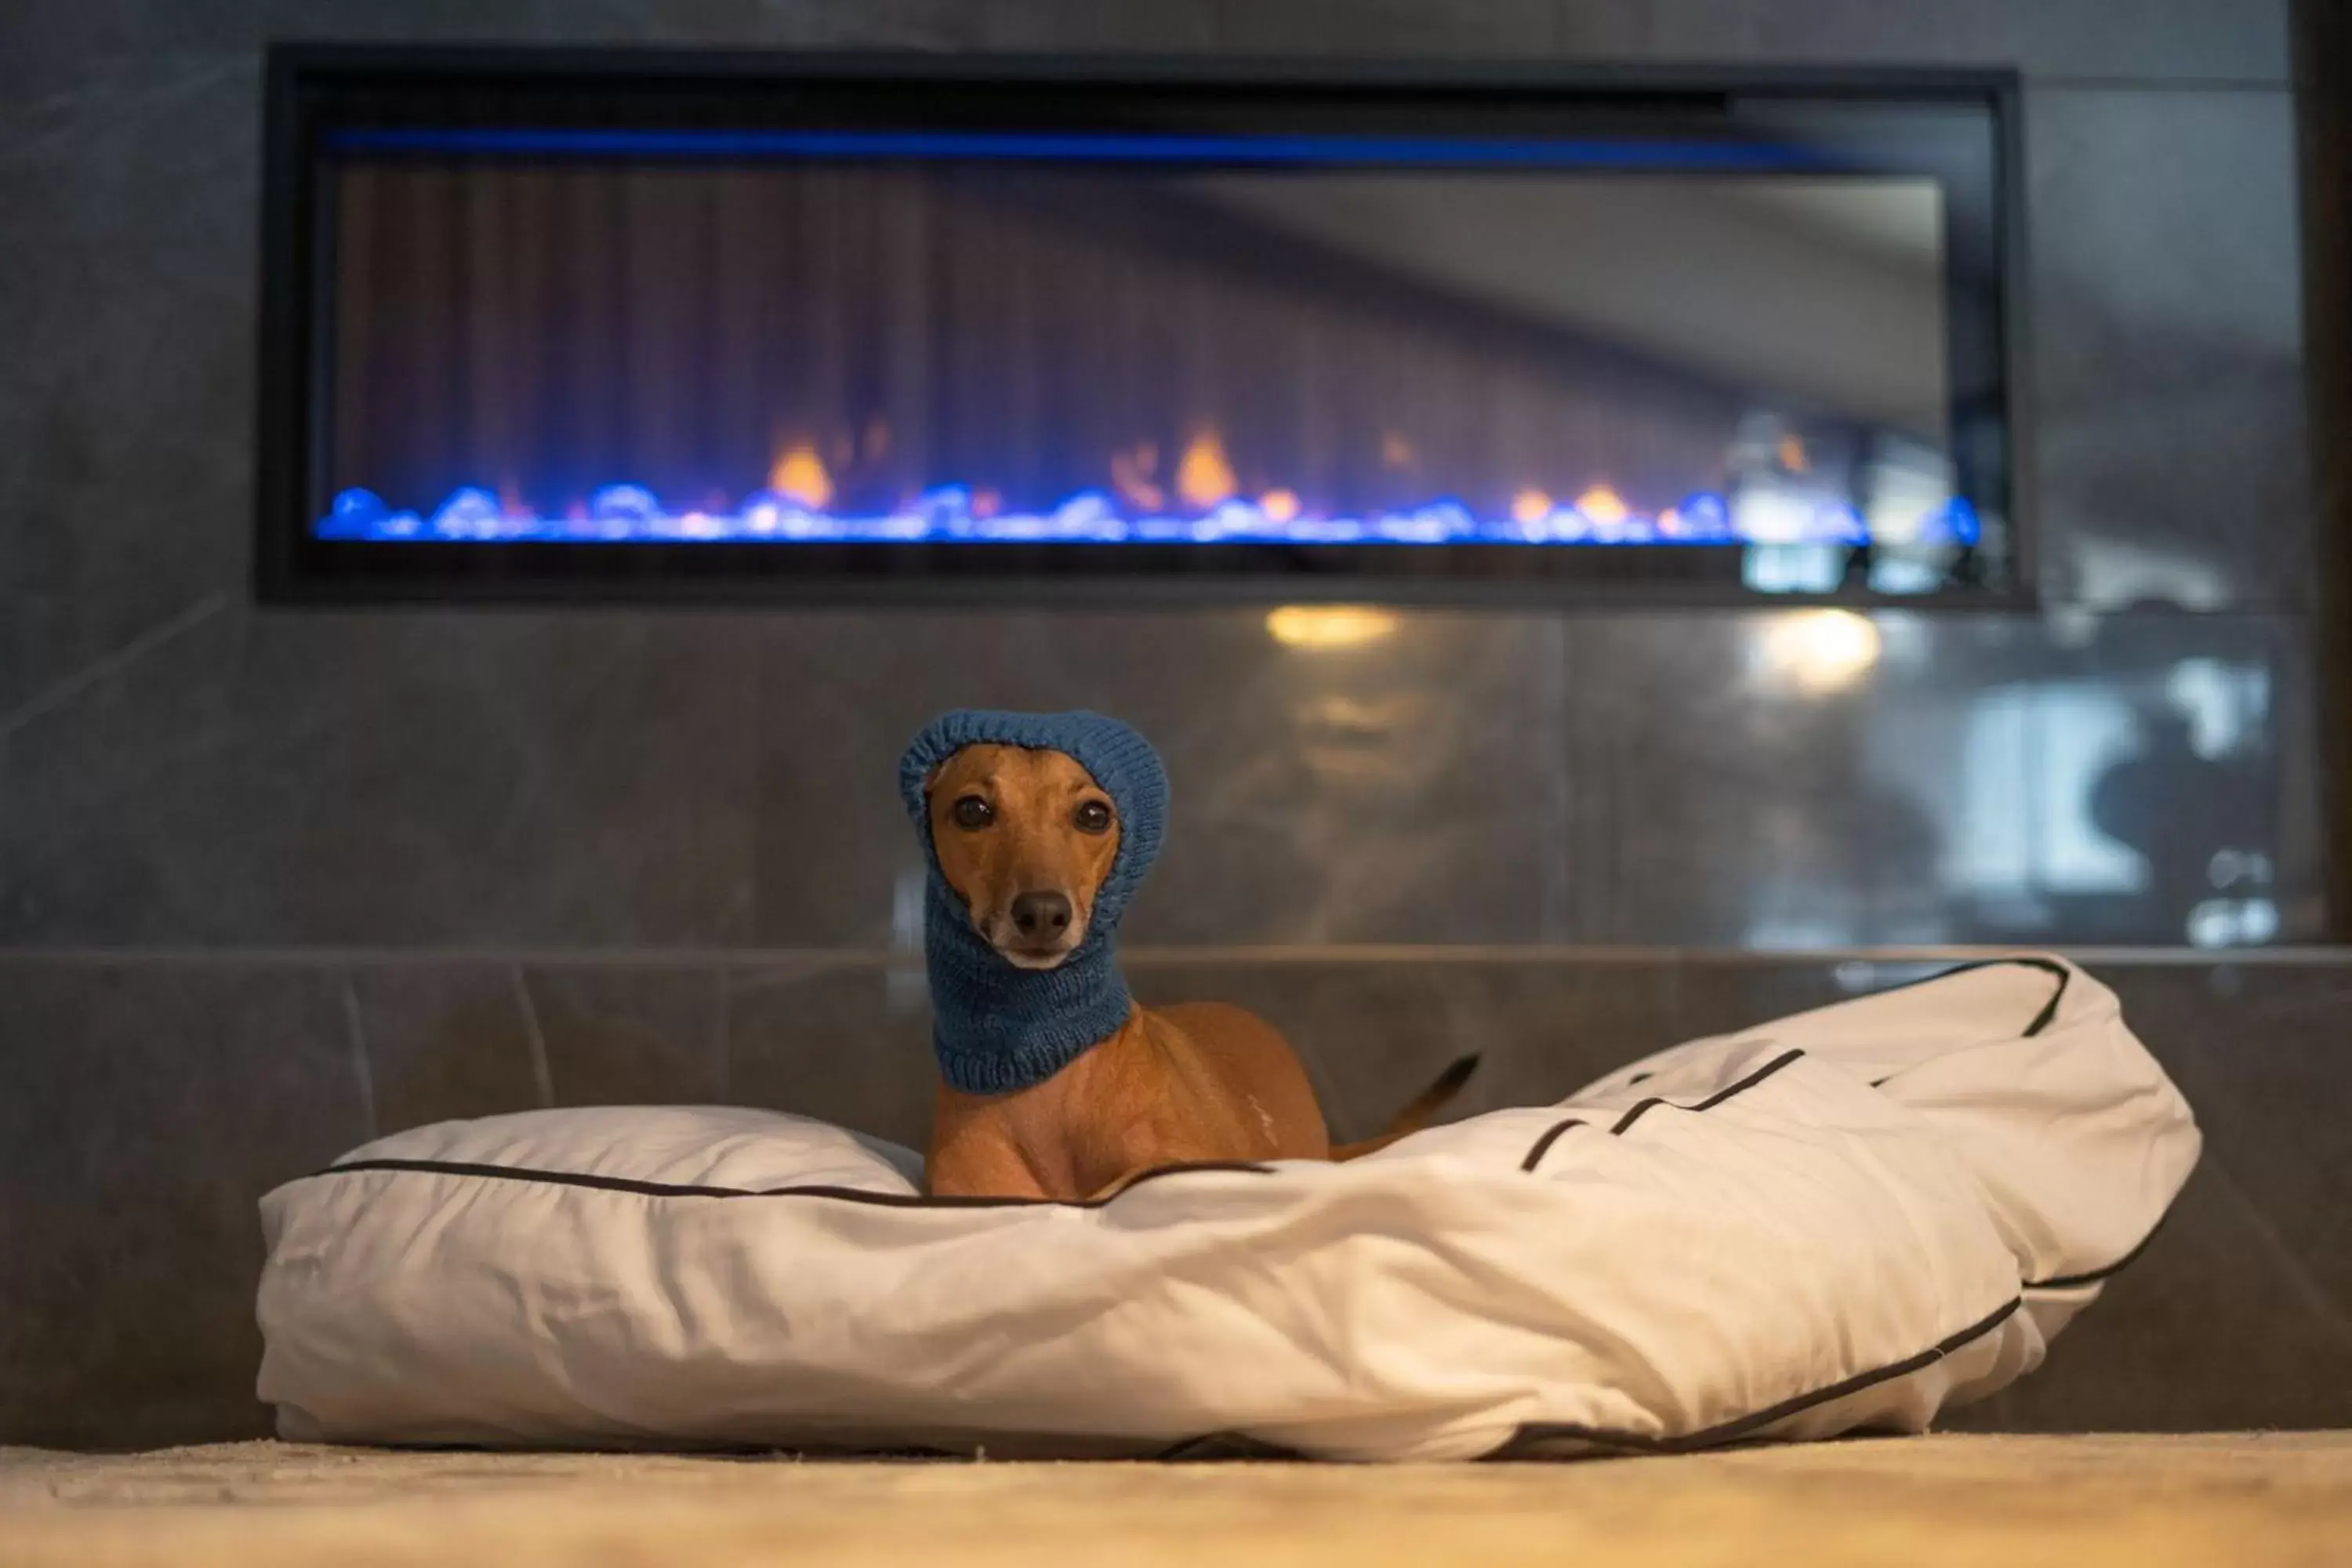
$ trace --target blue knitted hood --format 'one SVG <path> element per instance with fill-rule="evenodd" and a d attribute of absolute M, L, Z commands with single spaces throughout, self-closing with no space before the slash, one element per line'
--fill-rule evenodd
<path fill-rule="evenodd" d="M 1160 759 L 1139 732 L 1114 719 L 1082 711 L 1049 715 L 960 709 L 939 717 L 916 736 L 901 758 L 898 782 L 927 863 L 925 952 L 935 1016 L 934 1045 L 943 1076 L 955 1089 L 975 1094 L 1003 1093 L 1042 1081 L 1124 1025 L 1133 1005 L 1114 962 L 1117 928 L 1125 910 L 1156 858 L 1165 826 L 1169 785 Z M 924 784 L 938 765 L 968 746 L 991 743 L 1060 752 L 1078 762 L 1112 799 L 1118 821 L 1119 847 L 1095 900 L 1085 939 L 1059 966 L 1045 971 L 1022 970 L 1003 959 L 972 929 L 964 901 L 945 881 L 931 838 Z"/>

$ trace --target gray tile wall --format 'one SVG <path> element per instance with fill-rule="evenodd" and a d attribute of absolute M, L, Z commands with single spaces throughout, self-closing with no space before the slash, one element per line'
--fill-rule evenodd
<path fill-rule="evenodd" d="M 1639 1048 L 1828 999 L 1837 978 L 1815 961 L 1401 964 L 1283 960 L 1277 945 L 1387 942 L 1798 946 L 1960 942 L 2179 942 L 2193 906 L 2225 937 L 2266 907 L 2283 942 L 2319 931 L 2306 483 L 2284 0 L 707 0 L 36 4 L 0 7 L 0 1441 L 152 1443 L 251 1432 L 253 1197 L 382 1128 L 542 1103 L 725 1100 L 796 1109 L 916 1140 L 929 1093 L 920 989 L 878 960 L 913 853 L 889 784 L 902 738 L 941 705 L 1088 703 L 1135 718 L 1168 752 L 1178 796 L 1171 847 L 1130 928 L 1163 952 L 1136 984 L 1249 1001 L 1308 1040 L 1340 1129 L 1366 1127 L 1465 1034 L 1500 1038 L 1472 1106 L 1547 1097 Z M 1819 658 L 1855 631 L 1789 615 L 1408 615 L 1384 641 L 1318 654 L 1277 647 L 1255 614 L 259 614 L 247 603 L 259 48 L 268 37 L 308 37 L 2016 66 L 2025 72 L 2041 613 L 1876 620 L 1876 659 L 1832 681 Z M 2169 1233 L 2043 1373 L 1972 1420 L 2168 1426 L 2351 1420 L 2344 1207 L 2345 970 L 2134 970 L 2126 991 L 2207 1118 L 2214 1150 Z M 2090 784 L 2144 746 L 2148 761 L 2087 820 Z M 2192 1330 L 2242 1324 L 2225 1366 Z"/>
<path fill-rule="evenodd" d="M 11 10 L 0 30 L 0 942 L 32 944 L 391 942 L 677 946 L 876 941 L 911 853 L 887 794 L 896 747 L 931 710 L 958 701 L 1085 702 L 1137 717 L 1170 752 L 1180 795 L 1177 839 L 1138 933 L 1154 941 L 1808 942 L 2181 940 L 2198 902 L 2253 898 L 2280 941 L 2322 929 L 2311 778 L 2310 513 L 2301 402 L 2293 145 L 2283 0 L 1561 3 L 1282 0 L 1129 5 L 1054 0 L 146 6 L 100 0 Z M 258 45 L 288 36 L 1695 59 L 2018 64 L 2026 73 L 2034 460 L 2042 614 L 1880 620 L 1881 658 L 1832 695 L 1809 691 L 1805 623 L 1790 616 L 1413 616 L 1379 647 L 1320 655 L 1276 647 L 1252 615 L 257 615 L 247 603 Z M 2119 848 L 2081 821 L 2090 781 L 2153 746 L 2141 816 L 2196 808 L 2203 832 Z M 2199 709 L 2196 757 L 2157 733 L 2185 705 Z M 2031 820 L 2036 845 L 1987 847 L 1985 821 Z M 2060 719 L 2095 740 L 2095 758 L 2040 742 Z"/>

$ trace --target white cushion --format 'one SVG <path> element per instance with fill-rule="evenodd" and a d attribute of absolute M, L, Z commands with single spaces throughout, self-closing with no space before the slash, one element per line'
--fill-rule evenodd
<path fill-rule="evenodd" d="M 915 1155 L 809 1120 L 742 1109 L 614 1109 L 535 1112 L 427 1127 L 378 1141 L 266 1196 L 260 1390 L 287 1437 L 361 1442 L 616 1447 L 973 1447 L 997 1454 L 1149 1454 L 1224 1434 L 1321 1457 L 1411 1459 L 1701 1444 L 1926 1426 L 1946 1403 L 1990 1393 L 2039 1364 L 2045 1342 L 2153 1229 L 2198 1156 L 2187 1105 L 2121 1022 L 2112 993 L 2070 964 L 2008 961 L 1657 1054 L 1554 1106 L 1499 1111 L 1429 1131 L 1358 1162 L 1181 1171 L 1147 1178 L 1103 1205 L 922 1199 Z"/>

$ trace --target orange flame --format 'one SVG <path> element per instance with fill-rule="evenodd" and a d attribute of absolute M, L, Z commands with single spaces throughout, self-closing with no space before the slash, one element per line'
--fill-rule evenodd
<path fill-rule="evenodd" d="M 1801 474 L 1808 471 L 1810 467 L 1809 456 L 1804 444 L 1801 437 L 1794 434 L 1783 435 L 1778 445 L 1778 457 L 1780 466 L 1789 472 Z"/>
<path fill-rule="evenodd" d="M 1604 524 L 1612 524 L 1623 521 L 1629 514 L 1627 504 L 1611 489 L 1604 485 L 1592 487 L 1579 496 L 1575 503 L 1575 510 L 1592 521 Z"/>
<path fill-rule="evenodd" d="M 1551 498 L 1544 491 L 1531 488 L 1522 489 L 1515 494 L 1510 504 L 1510 515 L 1513 521 L 1524 525 L 1530 525 L 1540 521 L 1549 515 L 1552 509 Z"/>
<path fill-rule="evenodd" d="M 1165 493 L 1148 477 L 1156 466 L 1157 447 L 1149 442 L 1139 444 L 1134 451 L 1114 453 L 1110 460 L 1113 487 L 1124 500 L 1147 513 L 1157 512 L 1165 506 Z"/>
<path fill-rule="evenodd" d="M 1390 431 L 1384 433 L 1381 438 L 1381 458 L 1384 465 L 1395 468 L 1411 468 L 1416 462 L 1416 454 L 1411 443 L 1401 433 Z"/>
<path fill-rule="evenodd" d="M 1176 474 L 1175 488 L 1181 500 L 1193 508 L 1205 510 L 1231 499 L 1236 491 L 1236 479 L 1219 438 L 1213 431 L 1197 436 L 1185 450 Z"/>
<path fill-rule="evenodd" d="M 824 464 L 812 445 L 801 442 L 787 448 L 775 461 L 769 477 L 769 489 L 777 495 L 812 510 L 820 510 L 831 501 L 835 489 Z"/>
<path fill-rule="evenodd" d="M 1265 493 L 1258 500 L 1259 510 L 1270 521 L 1278 523 L 1290 521 L 1298 515 L 1300 508 L 1299 500 L 1296 493 L 1286 489 L 1276 489 Z"/>

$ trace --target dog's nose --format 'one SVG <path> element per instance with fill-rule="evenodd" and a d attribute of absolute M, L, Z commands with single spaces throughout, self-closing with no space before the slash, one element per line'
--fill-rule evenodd
<path fill-rule="evenodd" d="M 1014 925 L 1024 937 L 1035 942 L 1061 936 L 1070 925 L 1073 912 L 1070 900 L 1063 893 L 1052 891 L 1031 891 L 1018 894 L 1011 902 L 1010 912 Z"/>

